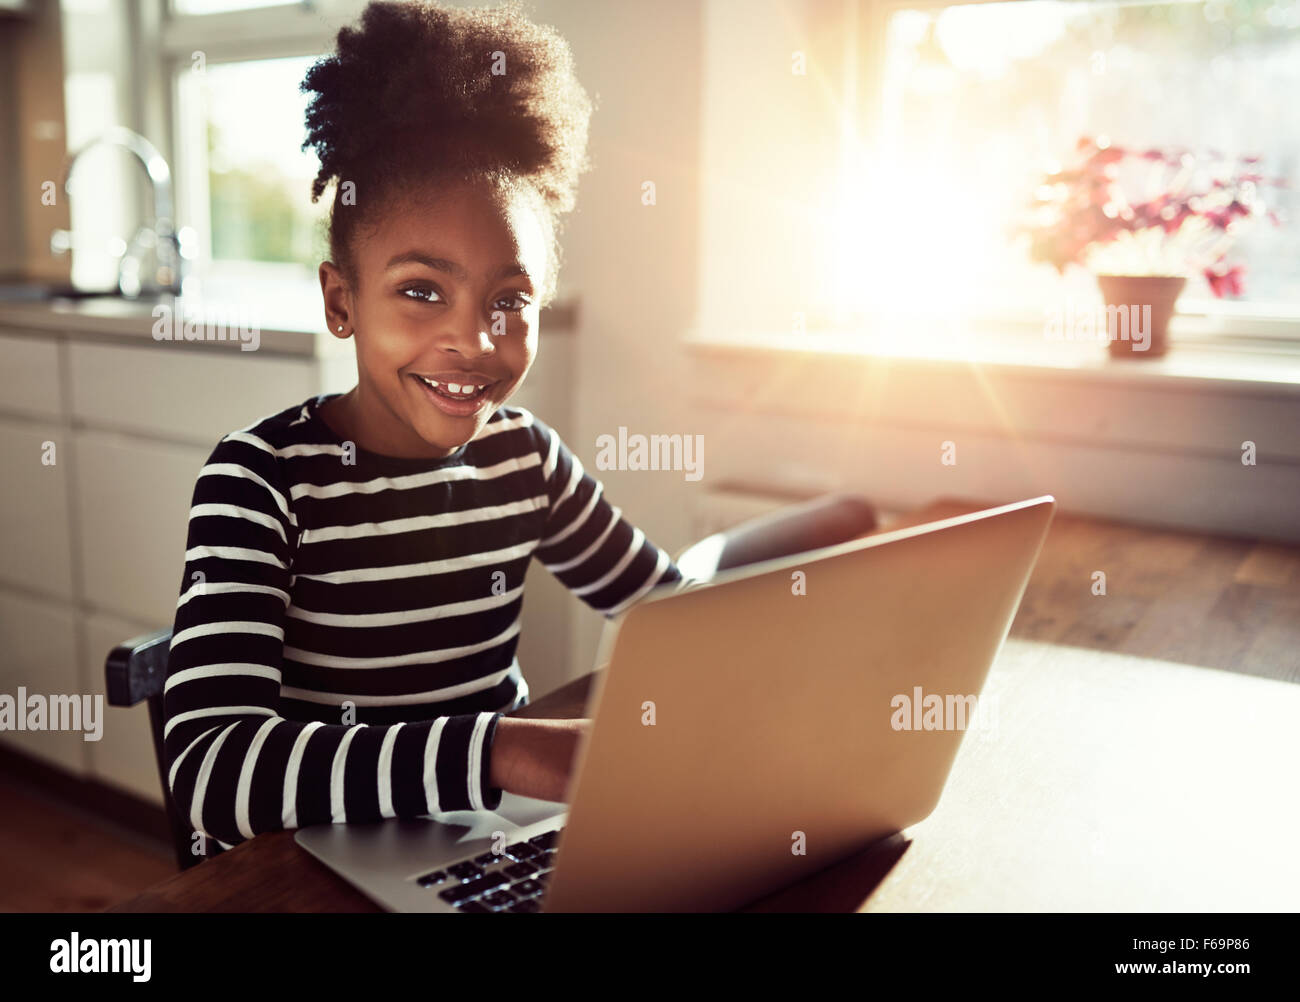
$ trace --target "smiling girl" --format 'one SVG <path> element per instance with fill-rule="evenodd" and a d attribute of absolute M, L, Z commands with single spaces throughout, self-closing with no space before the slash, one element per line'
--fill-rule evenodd
<path fill-rule="evenodd" d="M 528 691 L 516 657 L 526 570 L 534 557 L 595 610 L 612 617 L 663 584 L 686 585 L 670 558 L 623 518 L 554 430 L 523 408 L 506 405 L 528 374 L 538 348 L 539 312 L 556 294 L 561 216 L 573 208 L 593 105 L 577 80 L 569 47 L 553 30 L 527 22 L 516 3 L 493 9 L 453 10 L 431 3 L 373 3 L 306 76 L 308 139 L 321 161 L 312 200 L 336 182 L 329 229 L 330 257 L 318 270 L 329 331 L 355 342 L 359 383 L 347 393 L 310 398 L 222 438 L 196 480 L 165 690 L 165 750 L 171 792 L 195 829 L 226 847 L 269 830 L 497 807 L 503 791 L 561 801 L 585 722 L 503 717 L 527 701 Z"/>

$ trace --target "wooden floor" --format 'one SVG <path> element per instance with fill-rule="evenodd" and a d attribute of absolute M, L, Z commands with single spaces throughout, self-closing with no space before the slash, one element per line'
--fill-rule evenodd
<path fill-rule="evenodd" d="M 1021 638 L 1124 653 L 1300 683 L 1300 547 L 1147 528 L 1057 514 L 1011 632 Z M 92 911 L 127 899 L 176 871 L 166 844 L 151 844 L 93 817 L 0 779 L 0 802 L 6 806 L 0 825 L 0 911 Z M 982 506 L 943 501 L 884 527 L 926 521 Z M 1105 595 L 1093 595 L 1094 574 L 1105 574 Z"/>
<path fill-rule="evenodd" d="M 1010 633 L 1019 638 L 1128 654 L 1300 683 L 1300 546 L 1148 528 L 1057 513 Z M 984 507 L 957 502 L 941 502 L 925 509 L 923 521 Z M 1104 573 L 1105 595 L 1094 595 L 1094 574 Z"/>
<path fill-rule="evenodd" d="M 95 912 L 128 898 L 177 871 L 171 847 L 162 842 L 148 840 L 62 801 L 54 800 L 12 777 L 0 775 L 0 804 L 4 805 L 0 829 L 0 912 Z"/>

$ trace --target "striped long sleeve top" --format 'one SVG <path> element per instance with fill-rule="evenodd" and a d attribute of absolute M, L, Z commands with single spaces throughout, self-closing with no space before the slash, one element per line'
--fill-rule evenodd
<path fill-rule="evenodd" d="M 502 791 L 489 785 L 489 755 L 499 715 L 527 702 L 528 690 L 516 657 L 526 570 L 534 557 L 593 609 L 612 617 L 662 585 L 689 586 L 668 556 L 625 519 L 554 431 L 524 408 L 501 406 L 473 440 L 443 459 L 403 459 L 369 453 L 339 439 L 317 412 L 330 397 L 321 395 L 221 438 L 196 480 L 164 693 L 164 748 L 169 785 L 179 810 L 198 831 L 226 848 L 262 832 L 330 822 L 361 822 L 498 806 Z"/>

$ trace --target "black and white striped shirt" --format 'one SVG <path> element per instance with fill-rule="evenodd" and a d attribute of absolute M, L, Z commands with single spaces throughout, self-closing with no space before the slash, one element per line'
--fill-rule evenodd
<path fill-rule="evenodd" d="M 661 585 L 689 586 L 668 556 L 625 519 L 554 431 L 522 407 L 501 406 L 474 439 L 444 459 L 401 459 L 369 453 L 339 439 L 317 412 L 330 397 L 324 394 L 221 438 L 196 481 L 164 695 L 164 745 L 170 790 L 192 827 L 228 847 L 262 832 L 330 822 L 360 822 L 497 806 L 502 792 L 489 784 L 488 756 L 499 715 L 526 703 L 529 694 L 516 657 L 526 570 L 534 556 L 576 595 L 605 616 L 616 615 Z"/>

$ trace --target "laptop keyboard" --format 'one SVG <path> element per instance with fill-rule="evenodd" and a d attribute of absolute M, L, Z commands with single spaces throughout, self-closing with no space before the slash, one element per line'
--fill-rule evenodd
<path fill-rule="evenodd" d="M 499 854 L 488 852 L 415 878 L 419 885 L 434 891 L 444 900 L 463 912 L 538 912 L 557 853 L 556 847 L 562 829 L 555 829 L 509 845 Z"/>

